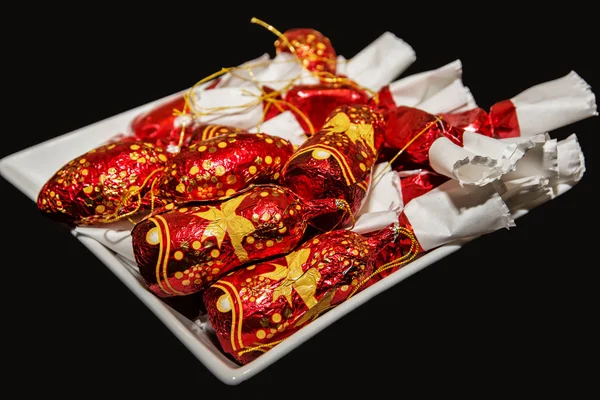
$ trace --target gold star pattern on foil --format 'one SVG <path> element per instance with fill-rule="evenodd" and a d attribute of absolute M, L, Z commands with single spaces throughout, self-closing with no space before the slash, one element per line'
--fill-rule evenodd
<path fill-rule="evenodd" d="M 300 249 L 289 254 L 285 257 L 287 266 L 276 264 L 272 264 L 275 266 L 275 270 L 271 272 L 262 274 L 263 277 L 276 281 L 284 280 L 273 292 L 273 301 L 276 301 L 280 296 L 284 296 L 291 307 L 292 303 L 292 290 L 296 291 L 308 308 L 312 308 L 318 302 L 314 296 L 316 292 L 317 283 L 321 277 L 319 271 L 315 268 L 311 268 L 303 272 L 302 266 L 308 259 L 310 255 L 310 249 Z"/>
<path fill-rule="evenodd" d="M 331 119 L 327 121 L 326 126 L 321 130 L 330 132 L 343 133 L 356 145 L 356 141 L 362 141 L 375 155 L 376 151 L 374 144 L 374 130 L 372 124 L 352 124 L 347 114 L 341 112 L 334 115 Z"/>
<path fill-rule="evenodd" d="M 305 323 L 313 320 L 326 311 L 334 307 L 335 306 L 330 305 L 335 293 L 335 290 L 332 290 L 326 294 L 315 306 L 311 308 L 303 314 L 301 318 L 298 319 L 294 326 L 295 327 L 301 326 Z"/>
<path fill-rule="evenodd" d="M 233 198 L 221 204 L 220 209 L 215 207 L 209 207 L 209 211 L 200 212 L 193 214 L 204 219 L 211 221 L 206 227 L 202 237 L 202 241 L 209 237 L 216 237 L 218 248 L 220 249 L 226 233 L 228 233 L 237 258 L 242 262 L 248 261 L 248 254 L 242 244 L 243 239 L 250 234 L 255 231 L 255 226 L 251 221 L 241 216 L 236 214 L 236 210 L 248 194 L 244 194 Z"/>

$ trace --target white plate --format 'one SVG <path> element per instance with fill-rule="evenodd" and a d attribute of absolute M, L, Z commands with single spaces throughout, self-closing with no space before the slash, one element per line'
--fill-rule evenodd
<path fill-rule="evenodd" d="M 358 307 L 370 299 L 418 271 L 461 248 L 465 242 L 446 245 L 430 252 L 366 289 L 312 322 L 272 349 L 246 365 L 240 366 L 229 360 L 215 343 L 210 327 L 201 321 L 191 321 L 168 306 L 146 289 L 136 267 L 93 239 L 73 233 L 77 238 L 109 268 L 172 332 L 198 359 L 207 368 L 219 379 L 228 385 L 235 385 L 255 375 L 349 312 Z M 0 174 L 32 200 L 36 200 L 39 191 L 45 183 L 59 168 L 72 159 L 102 144 L 117 133 L 125 131 L 129 123 L 134 117 L 159 103 L 179 94 L 172 95 L 31 147 L 6 157 L 0 161 Z M 513 216 L 517 219 L 528 211 L 522 211 Z"/>

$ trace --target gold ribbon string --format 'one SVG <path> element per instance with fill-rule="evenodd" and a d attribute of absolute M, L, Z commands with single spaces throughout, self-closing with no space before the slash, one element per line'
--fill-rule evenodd
<path fill-rule="evenodd" d="M 128 218 L 138 212 L 141 207 L 142 202 L 141 193 L 143 189 L 148 183 L 151 177 L 155 175 L 158 172 L 164 171 L 164 168 L 158 168 L 148 175 L 140 187 L 128 191 L 114 213 L 100 220 L 100 222 L 105 223 L 110 223 L 115 222 L 124 218 Z M 119 215 L 118 210 L 124 207 L 127 202 L 134 196 L 137 197 L 135 209 L 127 213 Z M 151 185 L 151 191 L 154 186 L 158 179 L 155 178 Z M 154 202 L 154 196 L 152 192 L 152 205 Z"/>
<path fill-rule="evenodd" d="M 245 349 L 239 352 L 238 351 L 238 356 L 241 356 L 246 353 L 254 351 L 260 350 L 266 347 L 270 348 L 282 342 L 287 339 L 286 337 L 286 339 L 282 339 L 277 341 L 272 342 Z"/>
<path fill-rule="evenodd" d="M 388 169 L 392 167 L 393 162 L 415 141 L 435 124 L 441 121 L 442 117 L 437 116 L 435 120 L 429 123 L 416 135 L 401 149 L 399 151 L 391 160 L 387 162 L 387 164 L 377 175 L 373 180 L 373 186 L 377 184 L 379 179 Z"/>
<path fill-rule="evenodd" d="M 406 254 L 394 260 L 383 265 L 378 268 L 366 278 L 357 284 L 354 289 L 351 293 L 346 300 L 353 296 L 358 290 L 358 289 L 375 276 L 384 271 L 391 268 L 409 263 L 411 261 L 417 256 L 418 252 L 418 243 L 412 232 L 406 228 L 400 227 L 398 230 L 398 234 L 403 234 L 411 240 L 411 244 L 409 249 Z"/>

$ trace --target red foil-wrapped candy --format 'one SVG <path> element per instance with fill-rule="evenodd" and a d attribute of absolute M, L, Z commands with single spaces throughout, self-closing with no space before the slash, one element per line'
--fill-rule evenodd
<path fill-rule="evenodd" d="M 287 255 L 243 268 L 218 280 L 203 295 L 210 322 L 224 351 L 243 364 L 250 362 L 328 310 L 339 304 L 364 287 L 372 272 L 379 251 L 398 235 L 397 227 L 387 227 L 369 238 L 348 230 L 335 230 L 318 235 Z"/>
<path fill-rule="evenodd" d="M 317 228 L 325 231 L 344 226 L 352 221 L 352 215 L 356 214 L 363 205 L 371 180 L 371 171 L 383 141 L 383 120 L 381 115 L 366 106 L 340 106 L 330 115 L 321 131 L 312 136 L 297 149 L 284 167 L 281 173 L 280 183 L 290 188 L 301 197 L 308 200 L 332 198 L 345 199 L 353 213 L 341 212 L 316 218 L 313 222 Z"/>
<path fill-rule="evenodd" d="M 291 251 L 301 240 L 309 222 L 313 217 L 345 207 L 344 203 L 333 199 L 308 202 L 302 200 L 289 189 L 275 185 L 255 185 L 227 200 L 201 205 L 193 204 L 176 207 L 171 203 L 136 225 L 132 231 L 132 243 L 135 257 L 140 273 L 147 283 L 150 290 L 160 297 L 184 296 L 199 292 L 223 275 L 228 273 L 245 263 L 271 257 Z"/>
<path fill-rule="evenodd" d="M 180 128 L 174 124 L 177 117 L 174 113 L 175 109 L 182 111 L 186 102 L 184 96 L 180 95 L 169 101 L 160 104 L 147 112 L 141 114 L 132 120 L 130 125 L 130 129 L 136 139 L 155 143 L 161 145 L 165 145 L 174 135 L 178 141 L 179 139 Z"/>
<path fill-rule="evenodd" d="M 515 105 L 509 100 L 505 100 L 497 103 L 492 106 L 489 113 L 480 108 L 458 113 L 443 114 L 444 119 L 457 128 L 475 132 L 498 139 L 515 137 L 519 137 L 521 133 Z"/>
<path fill-rule="evenodd" d="M 407 161 L 416 165 L 424 167 L 429 166 L 429 150 L 434 141 L 438 138 L 444 136 L 456 144 L 462 146 L 462 142 L 463 130 L 451 126 L 448 122 L 441 118 L 416 108 L 403 106 L 400 106 L 382 113 L 385 120 L 385 148 L 398 152 L 403 149 L 402 153 L 397 160 L 400 162 Z"/>
<path fill-rule="evenodd" d="M 399 225 L 403 228 L 402 233 L 393 241 L 391 241 L 378 253 L 375 261 L 374 272 L 369 280 L 365 282 L 365 288 L 370 286 L 393 273 L 417 258 L 425 254 L 425 252 L 414 235 L 412 227 L 405 215 L 402 212 L 399 217 Z M 381 234 L 378 231 L 365 234 L 367 238 L 377 237 Z"/>
<path fill-rule="evenodd" d="M 315 85 L 296 85 L 286 92 L 284 99 L 287 103 L 291 104 L 295 108 L 290 108 L 299 123 L 307 134 L 311 135 L 311 127 L 313 132 L 318 132 L 323 126 L 327 118 L 336 108 L 345 105 L 366 105 L 369 100 L 369 96 L 356 85 L 349 83 L 322 83 Z M 302 114 L 300 114 L 295 110 L 299 110 Z M 310 127 L 306 120 L 310 121 Z"/>
<path fill-rule="evenodd" d="M 232 133 L 201 141 L 173 156 L 172 160 L 166 170 L 163 178 L 154 193 L 159 198 L 164 201 L 178 203 L 197 200 L 211 200 L 222 197 L 230 196 L 251 184 L 257 184 L 273 182 L 279 178 L 280 171 L 294 151 L 293 146 L 289 141 L 278 137 L 261 133 L 257 134 L 249 133 Z"/>
<path fill-rule="evenodd" d="M 426 193 L 445 182 L 450 179 L 449 178 L 431 171 L 423 170 L 423 171 L 400 178 L 400 187 L 402 195 L 403 204 L 405 205 L 413 199 Z"/>
<path fill-rule="evenodd" d="M 288 42 L 293 46 L 295 53 L 302 62 L 305 68 L 310 71 L 321 72 L 326 72 L 335 75 L 337 66 L 337 57 L 336 52 L 329 39 L 320 32 L 313 29 L 305 28 L 295 28 L 282 33 Z M 291 52 L 288 43 L 281 39 L 277 39 L 275 42 L 276 53 Z"/>
<path fill-rule="evenodd" d="M 90 151 L 83 155 L 72 160 L 61 168 L 45 184 L 37 197 L 37 206 L 46 216 L 71 225 L 90 225 L 100 223 L 110 223 L 145 209 L 149 204 L 144 201 L 144 197 L 161 177 L 165 167 L 168 163 L 170 156 L 163 148 L 144 142 L 124 142 L 104 145 Z"/>

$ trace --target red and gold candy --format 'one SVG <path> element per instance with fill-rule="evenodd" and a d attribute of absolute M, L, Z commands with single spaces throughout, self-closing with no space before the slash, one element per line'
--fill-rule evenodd
<path fill-rule="evenodd" d="M 302 200 L 290 190 L 276 185 L 255 185 L 229 199 L 203 205 L 192 204 L 176 207 L 171 203 L 135 226 L 132 232 L 132 239 L 135 258 L 141 274 L 146 281 L 151 291 L 160 297 L 183 296 L 201 291 L 221 276 L 246 263 L 289 252 L 297 245 L 303 236 L 310 220 L 316 216 L 346 207 L 345 203 L 332 199 L 309 202 Z"/>
<path fill-rule="evenodd" d="M 280 183 L 288 187 L 302 198 L 309 200 L 332 198 L 342 199 L 348 202 L 352 213 L 338 212 L 315 219 L 314 223 L 321 230 L 328 230 L 346 225 L 352 221 L 352 216 L 359 211 L 365 199 L 371 179 L 371 171 L 383 141 L 383 118 L 366 106 L 348 106 L 338 107 L 328 118 L 323 129 L 311 137 L 297 149 L 284 167 L 281 173 Z"/>
<path fill-rule="evenodd" d="M 303 65 L 307 70 L 317 72 L 326 72 L 335 75 L 337 64 L 337 55 L 329 39 L 320 32 L 313 29 L 303 28 L 295 28 L 282 33 L 286 40 L 279 39 L 275 41 L 276 53 L 292 52 L 290 45 L 293 47 L 293 51 L 302 62 Z"/>
<path fill-rule="evenodd" d="M 455 127 L 461 129 L 475 132 L 498 139 L 515 137 L 519 137 L 521 133 L 515 105 L 509 100 L 505 100 L 497 103 L 492 106 L 489 113 L 479 107 L 475 109 L 459 113 L 444 114 L 444 118 Z"/>
<path fill-rule="evenodd" d="M 275 259 L 248 266 L 222 278 L 212 285 L 204 294 L 204 301 L 211 325 L 215 331 L 223 350 L 242 364 L 248 363 L 286 338 L 323 313 L 339 304 L 363 288 L 373 272 L 378 253 L 401 232 L 396 225 L 384 229 L 368 238 L 348 230 L 336 230 L 321 234 L 306 242 L 293 252 Z"/>
<path fill-rule="evenodd" d="M 73 225 L 88 225 L 114 222 L 144 209 L 149 203 L 144 202 L 144 197 L 159 180 L 170 156 L 163 148 L 144 142 L 125 142 L 104 145 L 90 151 L 83 155 L 72 160 L 55 173 L 44 185 L 37 198 L 37 206 L 48 217 Z"/>
<path fill-rule="evenodd" d="M 164 177 L 154 194 L 163 201 L 172 202 L 184 202 L 196 200 L 210 200 L 230 196 L 251 184 L 259 184 L 273 182 L 279 178 L 281 169 L 293 152 L 293 145 L 288 141 L 278 137 L 265 134 L 239 133 L 230 133 L 200 141 L 174 156 L 165 171 Z"/>
<path fill-rule="evenodd" d="M 369 97 L 366 92 L 360 89 L 356 84 L 354 84 L 348 83 L 323 83 L 315 85 L 298 85 L 293 87 L 285 93 L 284 100 L 288 103 L 292 105 L 290 109 L 295 115 L 297 120 L 307 134 L 314 132 L 318 132 L 324 125 L 326 120 L 337 107 L 345 105 L 366 105 L 369 101 Z M 310 123 L 310 127 L 307 122 L 307 118 Z"/>

